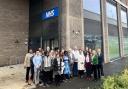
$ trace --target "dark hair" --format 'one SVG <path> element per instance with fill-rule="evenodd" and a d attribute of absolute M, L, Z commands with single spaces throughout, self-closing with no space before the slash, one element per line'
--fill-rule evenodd
<path fill-rule="evenodd" d="M 60 48 L 56 47 L 55 46 L 54 51 L 56 51 Z"/>
<path fill-rule="evenodd" d="M 45 50 L 44 55 L 47 56 L 48 54 L 47 50 L 46 52 Z"/>
<path fill-rule="evenodd" d="M 64 55 L 68 55 L 68 51 L 64 51 Z"/>

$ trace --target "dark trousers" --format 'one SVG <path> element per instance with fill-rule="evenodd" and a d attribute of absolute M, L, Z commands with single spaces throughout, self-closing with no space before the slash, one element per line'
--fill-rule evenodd
<path fill-rule="evenodd" d="M 26 81 L 30 80 L 29 79 L 29 77 L 30 67 L 27 67 L 26 70 Z"/>
<path fill-rule="evenodd" d="M 101 76 L 104 76 L 103 67 L 102 63 L 101 65 L 100 63 L 98 66 L 97 64 L 98 74 L 98 78 L 101 78 Z"/>
<path fill-rule="evenodd" d="M 65 74 L 65 78 L 68 79 L 70 79 L 70 75 L 69 74 Z"/>
<path fill-rule="evenodd" d="M 82 77 L 84 74 L 84 70 L 79 70 L 78 72 L 80 77 Z"/>
<path fill-rule="evenodd" d="M 65 78 L 64 74 L 61 74 L 61 81 L 62 83 Z"/>
<path fill-rule="evenodd" d="M 73 64 L 70 64 L 70 66 L 71 76 L 73 76 Z"/>
<path fill-rule="evenodd" d="M 49 78 L 48 72 L 47 71 L 43 71 L 43 80 L 45 87 L 48 82 Z"/>
<path fill-rule="evenodd" d="M 97 74 L 98 72 L 97 65 L 93 65 L 93 71 L 94 79 L 97 79 Z"/>
<path fill-rule="evenodd" d="M 92 69 L 91 67 L 86 67 L 86 71 L 87 77 L 91 77 Z"/>
<path fill-rule="evenodd" d="M 34 66 L 30 68 L 31 70 L 31 75 L 30 79 L 33 81 L 34 75 Z"/>
<path fill-rule="evenodd" d="M 53 70 L 50 70 L 49 73 L 49 80 L 52 84 L 53 80 Z"/>
<path fill-rule="evenodd" d="M 76 77 L 78 76 L 78 62 L 74 62 L 73 67 L 73 76 Z"/>
<path fill-rule="evenodd" d="M 56 86 L 60 85 L 61 81 L 61 75 L 57 74 L 56 76 L 55 74 L 55 82 Z"/>
<path fill-rule="evenodd" d="M 50 85 L 53 81 L 53 70 L 49 70 L 51 71 L 47 71 L 47 80 Z"/>

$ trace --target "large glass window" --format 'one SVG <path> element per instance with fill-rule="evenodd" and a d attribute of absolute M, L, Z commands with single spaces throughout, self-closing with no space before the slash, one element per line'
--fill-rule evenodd
<path fill-rule="evenodd" d="M 100 0 L 83 0 L 84 17 L 84 38 L 85 46 L 86 46 L 93 49 L 100 48 L 102 48 L 102 38 L 101 23 L 101 17 L 100 4 Z"/>
<path fill-rule="evenodd" d="M 119 36 L 118 32 L 117 17 L 117 12 L 116 3 L 114 2 L 107 2 L 106 4 L 107 8 L 106 6 L 107 16 L 108 29 L 108 33 L 109 47 L 109 57 L 111 61 L 116 58 L 119 57 Z"/>
<path fill-rule="evenodd" d="M 83 8 L 89 11 L 100 14 L 100 0 L 83 0 Z"/>
<path fill-rule="evenodd" d="M 128 53 L 128 27 L 127 18 L 127 14 L 126 9 L 122 9 L 121 12 L 121 20 L 122 24 L 123 36 L 123 41 L 124 49 L 123 47 L 124 53 L 126 56 Z"/>

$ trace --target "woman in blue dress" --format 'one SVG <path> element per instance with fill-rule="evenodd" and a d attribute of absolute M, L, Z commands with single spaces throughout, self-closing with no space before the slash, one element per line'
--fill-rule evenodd
<path fill-rule="evenodd" d="M 71 73 L 70 68 L 69 64 L 70 66 L 69 62 L 69 58 L 67 50 L 66 52 L 65 50 L 63 59 L 64 63 L 64 67 L 65 65 L 64 70 L 64 74 L 66 79 L 70 79 L 70 75 Z"/>

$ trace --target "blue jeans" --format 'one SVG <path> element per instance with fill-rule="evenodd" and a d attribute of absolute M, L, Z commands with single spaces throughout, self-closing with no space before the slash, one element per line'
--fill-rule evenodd
<path fill-rule="evenodd" d="M 74 62 L 73 67 L 73 76 L 77 77 L 78 75 L 78 62 Z"/>

